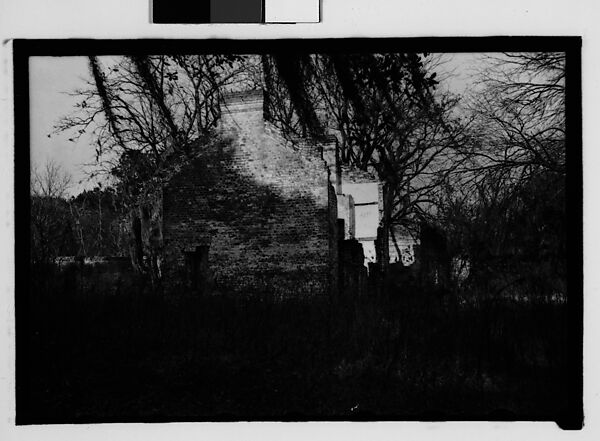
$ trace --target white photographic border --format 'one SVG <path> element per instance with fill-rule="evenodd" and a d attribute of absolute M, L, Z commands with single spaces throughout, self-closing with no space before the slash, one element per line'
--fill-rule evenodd
<path fill-rule="evenodd" d="M 153 439 L 302 440 L 333 439 L 354 440 L 377 439 L 468 439 L 514 440 L 578 438 L 588 440 L 599 439 L 598 416 L 600 397 L 598 343 L 600 315 L 600 228 L 600 212 L 595 191 L 600 174 L 600 150 L 596 145 L 600 137 L 600 127 L 598 114 L 600 70 L 599 8 L 593 0 L 504 0 L 500 2 L 486 2 L 474 0 L 434 0 L 415 2 L 392 0 L 322 0 L 321 22 L 308 24 L 239 24 L 161 25 L 151 23 L 149 0 L 105 0 L 101 2 L 88 0 L 5 0 L 0 3 L 0 173 L 0 294 L 0 440 L 69 439 Z M 584 401 L 585 425 L 583 431 L 565 432 L 552 423 L 230 423 L 123 424 L 14 426 L 14 202 L 12 56 L 10 38 L 97 38 L 101 39 L 174 38 L 230 38 L 249 39 L 280 38 L 508 36 L 529 36 L 583 36 L 582 77 L 584 189 Z"/>

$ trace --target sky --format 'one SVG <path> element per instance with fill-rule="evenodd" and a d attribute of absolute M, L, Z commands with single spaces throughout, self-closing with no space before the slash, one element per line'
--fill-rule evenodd
<path fill-rule="evenodd" d="M 32 166 L 42 167 L 48 161 L 52 161 L 63 168 L 73 178 L 69 193 L 75 195 L 86 189 L 94 187 L 97 181 L 91 181 L 86 172 L 94 160 L 93 138 L 84 134 L 77 142 L 68 141 L 74 133 L 54 133 L 54 127 L 61 118 L 74 112 L 77 98 L 68 94 L 84 86 L 89 77 L 87 57 L 31 57 L 29 62 L 30 74 L 30 124 L 31 160 Z M 445 62 L 438 70 L 438 76 L 444 77 L 444 73 L 453 74 L 438 86 L 443 90 L 459 94 L 465 93 L 472 82 L 472 70 L 478 63 L 479 54 L 456 53 L 444 55 Z"/>
<path fill-rule="evenodd" d="M 72 176 L 71 194 L 76 194 L 93 185 L 86 180 L 85 165 L 94 161 L 94 151 L 91 137 L 83 135 L 78 142 L 68 141 L 72 134 L 63 133 L 59 134 L 53 134 L 55 124 L 64 116 L 72 113 L 75 109 L 76 98 L 67 94 L 84 86 L 88 76 L 87 58 L 83 57 L 32 57 L 29 62 L 30 74 L 30 143 L 31 163 L 32 167 L 43 167 L 47 161 L 52 161 L 59 165 Z"/>

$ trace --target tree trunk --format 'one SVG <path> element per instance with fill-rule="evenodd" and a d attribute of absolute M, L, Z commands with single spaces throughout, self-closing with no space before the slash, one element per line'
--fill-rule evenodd
<path fill-rule="evenodd" d="M 384 274 L 387 270 L 389 265 L 389 237 L 392 219 L 393 200 L 394 192 L 389 188 L 389 184 L 385 184 L 383 188 L 383 210 L 381 223 L 378 229 L 377 245 L 377 259 L 379 262 L 380 269 Z"/>

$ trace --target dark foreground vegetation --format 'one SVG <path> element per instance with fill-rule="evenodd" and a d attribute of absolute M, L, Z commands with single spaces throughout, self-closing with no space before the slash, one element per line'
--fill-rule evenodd
<path fill-rule="evenodd" d="M 224 294 L 203 296 L 192 292 L 158 293 L 141 279 L 130 276 L 113 285 L 69 273 L 46 274 L 38 267 L 32 277 L 29 301 L 17 304 L 18 359 L 17 376 L 17 421 L 22 424 L 35 423 L 238 420 L 375 419 L 543 419 L 554 419 L 569 409 L 567 386 L 567 304 L 548 299 L 524 302 L 487 298 L 475 293 L 437 295 L 412 289 L 375 294 L 357 299 L 275 303 L 256 293 L 250 300 Z"/>

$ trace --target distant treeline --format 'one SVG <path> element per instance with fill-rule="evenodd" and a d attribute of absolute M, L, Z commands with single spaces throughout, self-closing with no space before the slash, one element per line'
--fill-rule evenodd
<path fill-rule="evenodd" d="M 113 256 L 127 256 L 127 231 L 124 227 L 124 209 L 116 189 L 97 187 L 91 190 L 86 190 L 76 196 L 69 198 L 63 196 L 31 195 L 31 263 L 42 263 L 50 261 L 59 256 L 94 256 L 98 255 Z"/>

